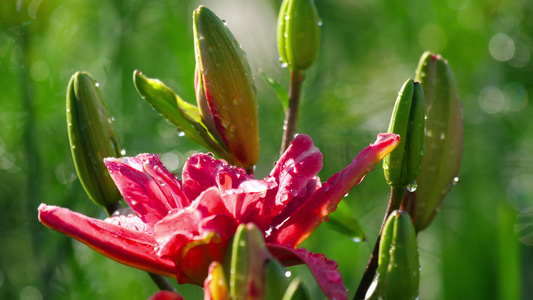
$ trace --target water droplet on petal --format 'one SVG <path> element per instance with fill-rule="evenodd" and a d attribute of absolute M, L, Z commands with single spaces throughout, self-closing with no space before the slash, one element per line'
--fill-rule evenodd
<path fill-rule="evenodd" d="M 326 273 L 326 279 L 331 282 L 339 282 L 341 279 L 341 277 L 339 273 L 335 271 L 331 271 Z"/>

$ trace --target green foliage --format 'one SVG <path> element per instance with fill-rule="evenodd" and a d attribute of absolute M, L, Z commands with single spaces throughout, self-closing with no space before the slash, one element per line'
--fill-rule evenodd
<path fill-rule="evenodd" d="M 418 235 L 421 267 L 420 299 L 527 299 L 532 297 L 533 259 L 531 240 L 521 243 L 514 231 L 518 213 L 533 206 L 533 171 L 532 108 L 527 99 L 533 95 L 533 47 L 531 43 L 533 28 L 531 7 L 525 1 L 343 1 L 316 1 L 323 24 L 320 55 L 306 75 L 297 131 L 310 135 L 324 154 L 324 168 L 320 175 L 326 177 L 340 170 L 380 132 L 386 131 L 397 87 L 413 74 L 418 59 L 425 50 L 443 54 L 454 71 L 463 107 L 465 132 L 463 160 L 459 173 L 460 183 L 453 187 L 430 227 Z M 116 130 L 128 155 L 146 152 L 158 153 L 174 172 L 178 172 L 191 151 L 205 151 L 188 139 L 177 136 L 175 128 L 163 120 L 139 97 L 130 76 L 135 69 L 159 78 L 184 99 L 194 99 L 194 61 L 191 14 L 198 4 L 191 1 L 68 1 L 51 0 L 0 9 L 0 88 L 0 183 L 0 298 L 85 299 L 146 299 L 157 290 L 146 274 L 111 261 L 37 223 L 37 206 L 42 202 L 64 206 L 94 217 L 103 216 L 99 208 L 91 204 L 77 178 L 68 143 L 64 96 L 70 76 L 77 70 L 86 70 L 96 79 L 115 119 Z M 353 293 L 364 269 L 384 211 L 389 190 L 381 172 L 371 172 L 345 200 L 368 235 L 368 243 L 355 243 L 322 225 L 302 246 L 337 261 L 348 289 Z M 256 1 L 253 6 L 236 1 L 209 1 L 202 3 L 225 19 L 244 49 L 253 71 L 263 69 L 284 86 L 285 70 L 279 70 L 276 42 L 276 15 L 281 1 Z M 268 174 L 279 150 L 283 113 L 275 94 L 264 80 L 257 80 L 261 145 L 261 155 L 256 170 L 258 179 Z M 184 285 L 178 289 L 186 299 L 200 299 L 202 294 L 200 288 Z M 321 293 L 306 282 L 312 297 Z"/>

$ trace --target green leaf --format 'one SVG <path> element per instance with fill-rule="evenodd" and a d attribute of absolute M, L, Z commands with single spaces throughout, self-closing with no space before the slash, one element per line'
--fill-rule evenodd
<path fill-rule="evenodd" d="M 184 132 L 186 136 L 203 147 L 221 157 L 228 159 L 229 155 L 226 146 L 218 143 L 215 140 L 207 130 L 200 115 L 197 107 L 187 102 L 182 99 L 163 83 L 159 80 L 145 77 L 139 70 L 134 71 L 134 83 L 137 90 L 143 99 L 157 111 L 164 118 Z"/>
<path fill-rule="evenodd" d="M 329 216 L 329 220 L 325 223 L 332 229 L 340 233 L 349 237 L 353 242 L 358 242 L 366 240 L 366 236 L 364 231 L 360 225 L 355 218 L 349 206 L 343 201 L 338 204 L 336 211 Z"/>
<path fill-rule="evenodd" d="M 287 112 L 289 103 L 289 97 L 287 91 L 272 77 L 263 71 L 261 69 L 260 71 L 261 74 L 276 94 L 282 105 L 285 113 Z"/>

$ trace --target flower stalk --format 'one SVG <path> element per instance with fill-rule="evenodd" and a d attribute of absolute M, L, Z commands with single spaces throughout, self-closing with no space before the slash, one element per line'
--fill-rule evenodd
<path fill-rule="evenodd" d="M 297 118 L 302 84 L 305 77 L 305 71 L 313 64 L 317 57 L 320 43 L 320 22 L 316 7 L 313 0 L 284 0 L 281 5 L 278 17 L 278 25 L 277 32 L 278 48 L 282 62 L 290 69 L 289 96 L 289 103 L 285 118 L 283 129 L 283 135 L 280 153 L 282 153 L 288 148 L 296 133 Z"/>

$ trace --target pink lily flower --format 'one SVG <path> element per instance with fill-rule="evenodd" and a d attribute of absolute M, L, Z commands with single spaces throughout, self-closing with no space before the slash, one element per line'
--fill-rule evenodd
<path fill-rule="evenodd" d="M 394 134 L 380 134 L 375 143 L 362 150 L 351 164 L 322 184 L 316 175 L 322 167 L 322 154 L 313 144 L 310 137 L 299 134 L 278 161 L 269 176 L 262 180 L 255 179 L 243 169 L 234 167 L 205 154 L 196 154 L 189 158 L 183 169 L 181 182 L 163 166 L 156 154 L 141 154 L 135 157 L 107 158 L 105 162 L 110 174 L 131 210 L 132 214 L 112 216 L 104 220 L 91 218 L 64 208 L 42 204 L 39 207 L 39 219 L 44 225 L 67 235 L 87 245 L 98 252 L 124 264 L 153 273 L 176 278 L 179 284 L 188 283 L 203 285 L 211 262 L 222 261 L 227 243 L 240 223 L 254 223 L 264 232 L 267 245 L 272 254 L 285 265 L 306 263 L 329 299 L 347 299 L 348 295 L 334 261 L 329 260 L 320 254 L 313 254 L 302 248 L 296 249 L 323 220 L 336 209 L 338 203 L 349 190 L 361 181 L 370 170 L 397 146 L 400 137 Z"/>

